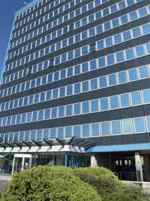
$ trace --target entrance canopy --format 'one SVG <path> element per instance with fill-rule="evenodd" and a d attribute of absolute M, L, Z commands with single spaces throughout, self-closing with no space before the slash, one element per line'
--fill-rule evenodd
<path fill-rule="evenodd" d="M 87 152 L 92 153 L 100 153 L 115 152 L 120 152 L 135 151 L 150 151 L 150 143 L 139 143 L 137 144 L 129 144 L 119 145 L 115 145 L 99 146 L 95 146 L 88 149 Z"/>

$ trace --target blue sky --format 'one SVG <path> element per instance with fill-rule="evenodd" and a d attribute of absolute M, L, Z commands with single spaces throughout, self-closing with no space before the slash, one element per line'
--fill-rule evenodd
<path fill-rule="evenodd" d="M 10 33 L 13 20 L 13 19 L 15 12 L 25 5 L 25 3 L 31 2 L 33 0 L 25 0 L 27 1 L 21 0 L 2 0 L 0 8 L 0 72 L 2 71 L 4 58 L 6 51 L 8 43 Z"/>

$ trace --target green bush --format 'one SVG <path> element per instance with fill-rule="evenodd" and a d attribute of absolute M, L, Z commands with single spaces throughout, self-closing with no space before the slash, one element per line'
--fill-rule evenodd
<path fill-rule="evenodd" d="M 2 197 L 2 201 L 101 201 L 100 197 L 94 189 L 93 187 L 86 183 L 82 181 L 77 177 L 73 175 L 73 171 L 70 169 L 65 168 L 61 167 L 47 167 L 49 166 L 44 167 L 40 166 L 40 167 L 33 168 L 20 173 L 15 175 L 12 180 L 8 188 L 4 193 Z"/>
<path fill-rule="evenodd" d="M 74 170 L 74 174 L 79 177 L 79 178 L 85 182 L 86 182 L 94 187 L 102 198 L 103 201 L 145 201 L 143 193 L 141 189 L 137 187 L 132 186 L 128 187 L 128 186 L 124 184 L 120 181 L 118 179 L 112 172 L 104 168 L 80 168 Z"/>

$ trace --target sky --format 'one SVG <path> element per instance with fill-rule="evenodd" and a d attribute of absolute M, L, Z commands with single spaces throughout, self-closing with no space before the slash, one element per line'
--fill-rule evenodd
<path fill-rule="evenodd" d="M 25 0 L 27 1 L 21 0 L 2 0 L 0 7 L 0 74 L 1 74 L 3 67 L 3 63 L 7 48 L 12 24 L 15 12 L 25 5 L 25 4 L 30 2 L 33 0 Z"/>

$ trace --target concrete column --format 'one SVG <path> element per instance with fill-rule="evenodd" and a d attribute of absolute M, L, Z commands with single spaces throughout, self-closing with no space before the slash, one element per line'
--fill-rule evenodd
<path fill-rule="evenodd" d="M 143 169 L 142 165 L 143 167 L 143 162 L 142 158 L 138 152 L 136 152 L 135 155 L 135 159 L 136 173 L 137 181 L 141 181 L 142 183 L 143 179 Z"/>
<path fill-rule="evenodd" d="M 91 167 L 94 168 L 98 167 L 98 163 L 95 155 L 91 155 L 91 159 L 90 157 L 91 163 Z"/>
<path fill-rule="evenodd" d="M 13 158 L 12 167 L 12 176 L 14 174 L 15 168 L 15 157 Z"/>

